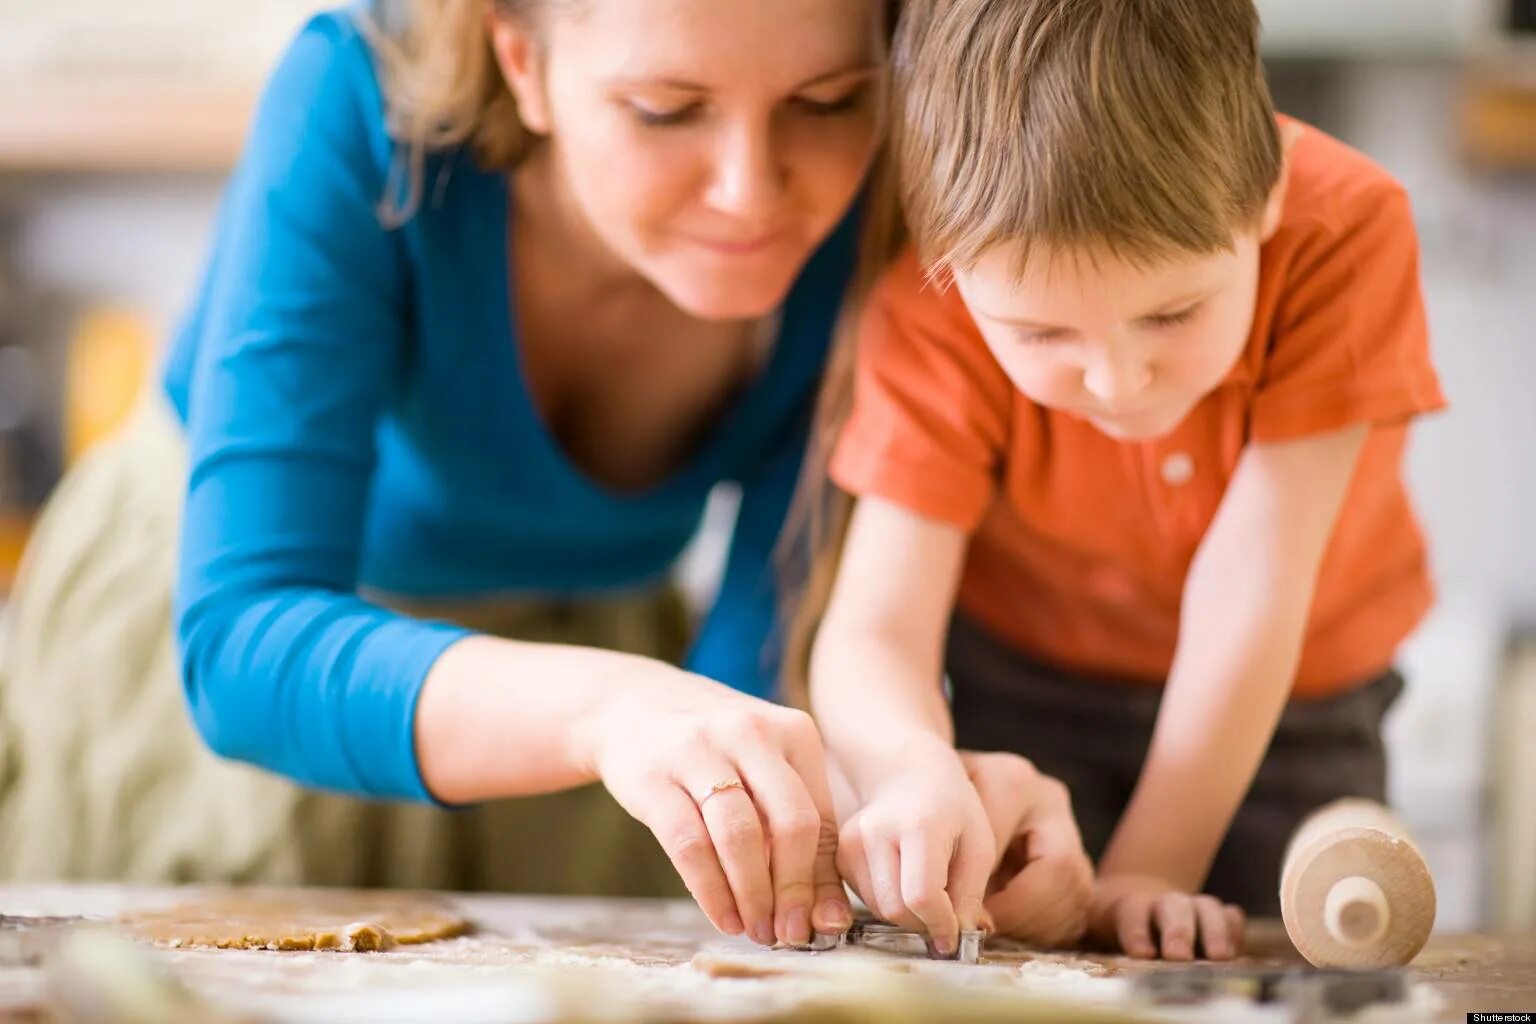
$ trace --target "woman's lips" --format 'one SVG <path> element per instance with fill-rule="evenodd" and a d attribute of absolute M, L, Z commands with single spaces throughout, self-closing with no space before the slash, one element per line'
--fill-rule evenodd
<path fill-rule="evenodd" d="M 782 232 L 774 232 L 746 239 L 728 239 L 694 238 L 695 244 L 724 255 L 750 255 L 758 253 L 771 247 L 782 237 Z"/>

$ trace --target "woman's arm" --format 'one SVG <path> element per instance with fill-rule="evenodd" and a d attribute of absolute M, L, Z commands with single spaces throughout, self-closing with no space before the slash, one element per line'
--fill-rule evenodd
<path fill-rule="evenodd" d="M 1125 888 L 1123 898 L 1105 901 L 1095 928 L 1104 938 L 1113 935 L 1132 954 L 1155 955 L 1150 929 L 1154 912 L 1172 916 L 1159 920 L 1165 955 L 1192 956 L 1195 935 L 1205 924 L 1187 904 L 1157 912 L 1155 889 L 1197 892 L 1234 814 L 1251 784 L 1293 684 L 1318 571 L 1369 427 L 1354 426 L 1305 439 L 1253 444 L 1243 456 L 1223 503 L 1197 554 L 1185 585 L 1179 643 L 1145 766 L 1130 803 L 1100 864 L 1101 884 L 1115 890 L 1117 877 L 1145 881 Z"/>
<path fill-rule="evenodd" d="M 322 15 L 311 22 L 285 55 L 263 95 L 245 154 L 229 185 L 198 314 L 191 322 L 195 355 L 186 407 L 190 465 L 175 602 L 184 683 L 195 722 L 215 751 L 326 788 L 376 797 L 428 799 L 414 760 L 413 727 L 417 696 L 431 664 L 465 631 L 406 619 L 355 596 L 379 417 L 400 383 L 406 361 L 411 280 L 402 238 L 383 229 L 377 215 L 390 156 L 368 50 L 345 15 Z"/>
<path fill-rule="evenodd" d="M 843 931 L 852 920 L 834 858 L 836 827 L 820 740 L 809 717 L 649 659 L 609 651 L 473 637 L 451 646 L 433 668 L 421 697 L 416 734 L 423 779 L 437 797 L 454 802 L 539 793 L 601 780 L 624 808 L 653 831 L 704 911 L 721 930 L 734 934 L 745 931 L 761 943 L 804 944 L 815 931 Z M 712 794 L 712 787 L 734 780 L 742 786 Z"/>

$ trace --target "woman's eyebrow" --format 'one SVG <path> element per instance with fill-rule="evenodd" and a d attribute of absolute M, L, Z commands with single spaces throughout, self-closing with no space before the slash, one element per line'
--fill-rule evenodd
<path fill-rule="evenodd" d="M 873 76 L 879 72 L 880 66 L 866 61 L 821 74 L 800 83 L 794 88 L 799 90 L 845 77 L 860 76 Z"/>
<path fill-rule="evenodd" d="M 610 86 L 620 88 L 662 88 L 685 92 L 701 93 L 710 91 L 711 86 L 695 81 L 665 76 L 623 75 L 609 79 Z M 871 77 L 878 73 L 879 65 L 863 62 L 820 74 L 795 85 L 792 90 L 796 91 L 842 78 L 856 76 Z"/>

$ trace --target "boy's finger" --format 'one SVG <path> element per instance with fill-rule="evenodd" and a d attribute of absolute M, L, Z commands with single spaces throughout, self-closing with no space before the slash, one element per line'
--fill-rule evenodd
<path fill-rule="evenodd" d="M 1196 934 L 1196 923 L 1195 912 L 1190 897 L 1183 893 L 1166 893 L 1158 899 L 1153 908 L 1153 919 L 1158 931 L 1163 958 L 1172 961 L 1188 961 L 1193 959 Z"/>
<path fill-rule="evenodd" d="M 941 956 L 948 956 L 958 949 L 958 920 L 947 887 L 950 865 L 949 844 L 935 844 L 933 835 L 928 833 L 910 833 L 903 837 L 900 853 L 902 903 L 918 921 Z"/>
<path fill-rule="evenodd" d="M 880 918 L 904 928 L 916 930 L 922 927 L 921 922 L 908 910 L 903 899 L 899 850 L 895 843 L 876 837 L 869 837 L 865 845 L 874 901 L 865 900 Z"/>
<path fill-rule="evenodd" d="M 959 835 L 949 866 L 945 883 L 959 930 L 973 930 L 981 928 L 987 916 L 985 901 L 988 885 L 998 860 L 997 847 L 991 828 L 984 819 L 977 819 Z"/>
<path fill-rule="evenodd" d="M 877 907 L 863 835 L 857 828 L 844 829 L 840 837 L 836 854 L 837 871 L 845 879 L 865 906 L 872 909 Z"/>
<path fill-rule="evenodd" d="M 987 898 L 986 909 L 992 914 L 1001 933 L 1026 942 L 1048 947 L 1074 942 L 1080 938 L 1087 911 L 1089 889 L 1086 885 L 1064 884 L 1064 869 L 1055 861 L 1035 861 L 1008 882 L 1004 888 Z"/>
<path fill-rule="evenodd" d="M 1235 955 L 1235 935 L 1232 930 L 1231 923 L 1221 902 L 1208 895 L 1199 895 L 1193 900 L 1199 933 L 1200 945 L 1205 956 L 1213 960 L 1228 960 Z"/>
<path fill-rule="evenodd" d="M 1234 956 L 1241 954 L 1244 947 L 1246 923 L 1246 915 L 1242 909 L 1233 905 L 1228 905 L 1223 909 L 1228 921 L 1233 946 Z"/>
<path fill-rule="evenodd" d="M 1081 832 L 1073 813 L 1067 788 L 1056 780 L 1042 777 L 1036 788 L 1036 797 L 1020 824 L 1020 830 L 1028 833 L 1031 858 L 1065 858 L 1085 856 Z"/>
<path fill-rule="evenodd" d="M 1127 896 L 1120 901 L 1114 910 L 1115 932 L 1121 947 L 1128 956 L 1139 959 L 1154 959 L 1157 955 L 1157 949 L 1152 940 L 1150 929 L 1151 905 L 1149 898 L 1138 896 Z"/>

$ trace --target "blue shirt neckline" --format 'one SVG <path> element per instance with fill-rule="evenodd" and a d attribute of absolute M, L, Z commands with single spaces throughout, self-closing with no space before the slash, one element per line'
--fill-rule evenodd
<path fill-rule="evenodd" d="M 491 278 L 482 283 L 487 295 L 499 295 L 493 323 L 496 336 L 497 378 L 508 382 L 509 396 L 526 435 L 537 439 L 537 455 L 565 484 L 590 499 L 620 504 L 642 504 L 696 490 L 703 481 L 721 477 L 725 453 L 738 445 L 743 426 L 762 404 L 763 395 L 771 391 L 783 372 L 791 346 L 784 343 L 784 324 L 778 324 L 771 351 L 749 383 L 742 389 L 684 463 L 660 479 L 636 490 L 621 490 L 603 484 L 576 464 L 542 418 L 524 372 L 517 295 L 511 284 L 515 267 L 512 252 L 513 219 L 516 215 L 506 175 L 473 169 L 489 188 L 487 222 L 500 227 L 490 233 L 490 253 L 479 264 Z"/>

